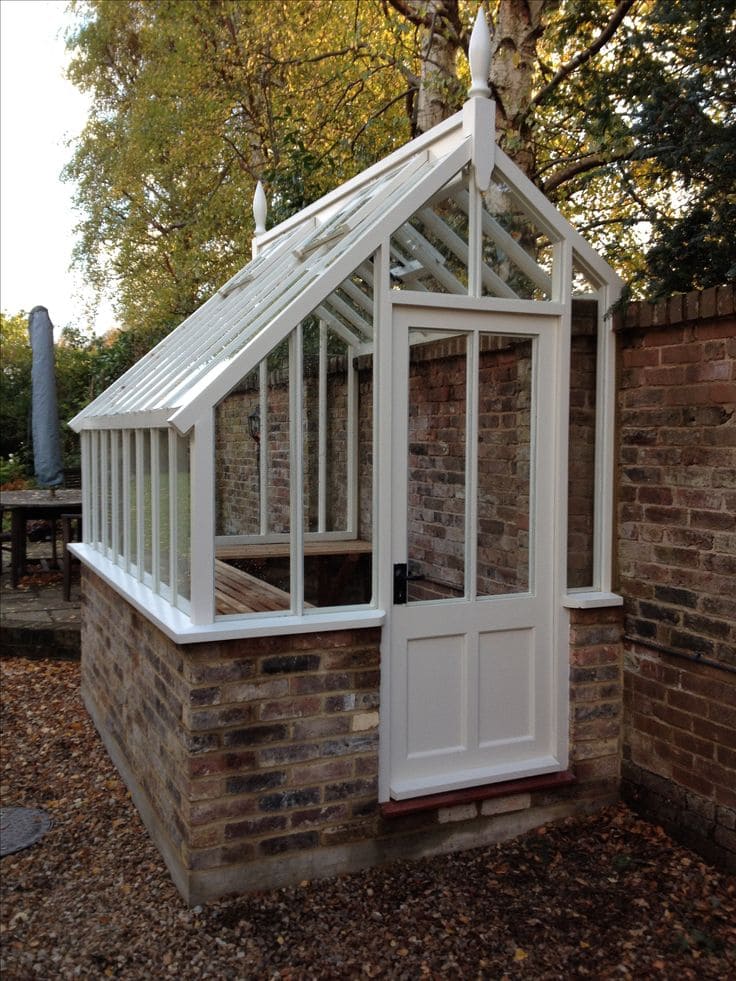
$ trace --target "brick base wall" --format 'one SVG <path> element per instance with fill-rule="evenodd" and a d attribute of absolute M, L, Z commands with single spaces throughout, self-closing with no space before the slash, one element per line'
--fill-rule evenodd
<path fill-rule="evenodd" d="M 476 846 L 508 838 L 542 824 L 618 799 L 620 757 L 621 673 L 620 621 L 616 611 L 577 611 L 573 614 L 570 727 L 576 784 L 552 789 L 518 789 L 508 795 L 392 817 L 382 816 L 377 795 L 380 658 L 380 630 L 372 629 L 239 640 L 182 646 L 169 640 L 93 573 L 84 568 L 82 623 L 82 683 L 85 702 L 183 896 L 192 904 L 233 892 L 274 887 L 387 861 Z"/>

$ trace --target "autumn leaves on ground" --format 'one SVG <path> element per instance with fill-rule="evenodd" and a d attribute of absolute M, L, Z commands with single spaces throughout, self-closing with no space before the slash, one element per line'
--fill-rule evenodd
<path fill-rule="evenodd" d="M 179 898 L 85 712 L 78 693 L 79 664 L 9 660 L 2 662 L 2 805 L 43 807 L 53 818 L 54 828 L 38 845 L 2 859 L 2 972 L 5 979 L 38 977 L 317 978 L 387 977 L 482 978 L 724 978 L 736 976 L 736 880 L 715 870 L 622 807 L 555 826 L 494 847 L 414 863 L 398 864 L 332 880 L 306 882 L 294 888 L 230 899 L 202 908 L 187 909 Z"/>

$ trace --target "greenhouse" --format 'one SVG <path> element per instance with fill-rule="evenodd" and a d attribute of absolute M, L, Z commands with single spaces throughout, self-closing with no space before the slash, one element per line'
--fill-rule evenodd
<path fill-rule="evenodd" d="M 316 733 L 354 733 L 354 784 L 364 753 L 375 759 L 373 799 L 386 804 L 539 777 L 569 776 L 569 611 L 617 606 L 611 578 L 614 341 L 608 312 L 621 291 L 618 277 L 494 143 L 495 109 L 487 86 L 489 43 L 481 16 L 471 46 L 472 89 L 462 111 L 268 232 L 264 190 L 256 191 L 253 259 L 162 342 L 73 420 L 83 446 L 84 542 L 71 547 L 84 564 L 90 611 L 84 634 L 85 657 L 100 662 L 87 679 L 87 702 L 101 730 L 115 730 L 107 743 L 186 896 L 210 895 L 227 886 L 280 881 L 264 852 L 247 874 L 221 871 L 245 863 L 214 833 L 200 846 L 190 837 L 192 804 L 183 809 L 175 832 L 168 827 L 163 789 L 148 790 L 130 740 L 170 749 L 171 735 L 142 724 L 129 705 L 108 705 L 102 690 L 125 671 L 112 627 L 92 623 L 92 613 L 123 619 L 155 668 L 158 688 L 173 686 L 184 705 L 157 715 L 203 740 L 213 768 L 224 747 L 256 745 L 274 707 L 243 705 L 231 685 L 204 717 L 191 706 L 207 705 L 212 678 L 245 679 L 258 669 L 265 690 L 303 699 L 291 715 L 312 718 L 311 755 L 331 755 Z M 275 687 L 264 651 L 323 674 Z M 329 651 L 343 644 L 365 654 L 366 672 L 345 668 Z M 290 722 L 273 734 L 288 759 L 300 737 Z M 333 728 L 330 685 L 338 687 L 348 729 Z M 136 670 L 123 681 L 128 695 L 144 676 L 135 652 L 127 651 Z M 325 846 L 331 824 L 327 826 L 306 850 Z M 190 777 L 201 751 L 188 742 Z M 218 800 L 233 792 L 222 781 L 212 792 Z M 172 673 L 188 686 L 185 698 L 167 675 Z M 291 771 L 276 782 L 283 787 L 301 779 Z M 263 776 L 260 757 L 243 765 Z M 163 650 L 177 654 L 163 671 Z M 303 855 L 291 877 L 305 871 Z"/>

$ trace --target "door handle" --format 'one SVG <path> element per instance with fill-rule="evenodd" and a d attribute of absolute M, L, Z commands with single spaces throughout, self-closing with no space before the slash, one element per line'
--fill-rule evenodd
<path fill-rule="evenodd" d="M 393 601 L 394 605 L 404 605 L 407 601 L 407 583 L 410 581 L 416 581 L 424 578 L 423 574 L 409 574 L 407 563 L 396 563 L 393 568 Z"/>

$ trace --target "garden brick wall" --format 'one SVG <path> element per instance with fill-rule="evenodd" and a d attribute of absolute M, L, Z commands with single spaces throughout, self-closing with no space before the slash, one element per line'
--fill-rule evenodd
<path fill-rule="evenodd" d="M 620 589 L 625 599 L 626 662 L 625 671 L 626 705 L 624 795 L 708 857 L 736 868 L 736 319 L 732 286 L 674 297 L 657 304 L 632 303 L 618 326 L 620 344 L 618 549 Z"/>
<path fill-rule="evenodd" d="M 505 839 L 546 822 L 610 802 L 618 796 L 620 758 L 621 656 L 619 610 L 572 611 L 570 727 L 575 784 L 546 787 L 537 780 L 497 786 L 484 797 L 433 802 L 427 810 L 391 817 L 378 805 L 379 630 L 373 629 L 238 640 L 181 646 L 168 639 L 93 573 L 84 568 L 82 688 L 85 702 L 182 894 L 192 904 L 231 892 L 273 887 L 404 857 L 415 857 Z"/>

